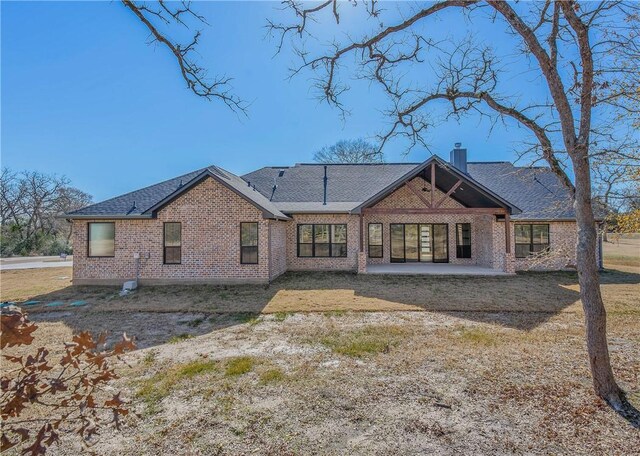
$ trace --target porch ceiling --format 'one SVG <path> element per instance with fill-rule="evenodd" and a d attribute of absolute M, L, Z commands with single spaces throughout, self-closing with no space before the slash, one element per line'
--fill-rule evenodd
<path fill-rule="evenodd" d="M 368 200 L 362 203 L 354 212 L 359 212 L 363 209 L 371 207 L 399 188 L 418 176 L 424 179 L 427 183 L 431 184 L 451 198 L 458 202 L 466 208 L 481 209 L 501 209 L 513 214 L 521 212 L 518 208 L 475 181 L 471 176 L 458 170 L 434 155 L 428 160 L 393 183 Z M 434 205 L 429 209 L 437 209 L 437 202 L 433 201 Z"/>

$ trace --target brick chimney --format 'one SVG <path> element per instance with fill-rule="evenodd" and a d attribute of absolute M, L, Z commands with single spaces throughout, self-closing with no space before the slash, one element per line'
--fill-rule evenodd
<path fill-rule="evenodd" d="M 450 153 L 450 163 L 460 171 L 467 173 L 467 148 L 461 148 L 462 144 L 458 142 L 454 144 L 454 149 Z"/>

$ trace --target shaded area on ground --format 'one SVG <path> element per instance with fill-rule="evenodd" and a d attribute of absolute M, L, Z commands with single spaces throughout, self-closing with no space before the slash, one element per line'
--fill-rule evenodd
<path fill-rule="evenodd" d="M 173 337 L 201 335 L 253 319 L 259 315 L 300 312 L 391 311 L 427 311 L 510 328 L 530 331 L 561 312 L 581 312 L 576 274 L 572 272 L 521 273 L 514 277 L 363 276 L 349 273 L 299 273 L 289 272 L 267 286 L 212 286 L 202 285 L 141 287 L 132 295 L 121 297 L 116 287 L 68 287 L 30 297 L 41 304 L 25 307 L 34 321 L 58 322 L 69 327 L 72 332 L 88 330 L 93 333 L 110 332 L 112 342 L 125 332 L 136 337 L 141 348 L 164 343 Z M 632 307 L 640 278 L 640 274 L 612 270 L 602 272 L 602 289 L 611 317 L 636 311 Z M 87 306 L 71 307 L 70 303 L 79 300 L 87 301 Z M 63 302 L 62 306 L 46 307 L 52 301 Z"/>

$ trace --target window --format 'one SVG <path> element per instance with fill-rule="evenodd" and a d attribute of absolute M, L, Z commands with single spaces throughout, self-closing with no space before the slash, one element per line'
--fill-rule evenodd
<path fill-rule="evenodd" d="M 298 227 L 298 243 L 297 248 L 299 257 L 347 257 L 347 224 L 341 224 L 331 225 L 329 224 L 300 224 Z"/>
<path fill-rule="evenodd" d="M 341 224 L 339 225 L 331 225 L 331 256 L 336 257 L 347 257 L 347 224 Z"/>
<path fill-rule="evenodd" d="M 468 223 L 464 223 L 462 224 L 456 224 L 456 254 L 457 258 L 471 258 L 471 225 Z"/>
<path fill-rule="evenodd" d="M 240 224 L 241 236 L 241 264 L 258 264 L 258 222 L 244 222 Z"/>
<path fill-rule="evenodd" d="M 164 225 L 164 245 L 163 243 L 164 251 L 163 256 L 164 260 L 164 264 L 181 264 L 181 222 L 165 222 Z"/>
<path fill-rule="evenodd" d="M 88 223 L 88 257 L 111 257 L 115 256 L 115 223 L 111 222 Z"/>
<path fill-rule="evenodd" d="M 380 223 L 370 223 L 368 226 L 368 254 L 370 258 L 383 258 L 383 225 Z"/>
<path fill-rule="evenodd" d="M 549 247 L 549 224 L 515 224 L 515 254 L 516 258 L 524 258 L 532 254 L 548 251 Z"/>

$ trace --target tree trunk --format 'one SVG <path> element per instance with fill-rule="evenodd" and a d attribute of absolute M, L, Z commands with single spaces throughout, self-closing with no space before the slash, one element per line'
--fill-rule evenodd
<path fill-rule="evenodd" d="M 606 313 L 601 295 L 597 262 L 597 233 L 591 201 L 591 187 L 589 165 L 587 154 L 578 153 L 572 158 L 575 175 L 575 198 L 574 205 L 576 216 L 578 232 L 577 247 L 577 266 L 580 290 L 580 295 L 585 315 L 587 348 L 595 391 L 602 398 L 610 404 L 614 409 L 619 410 L 623 409 L 623 394 L 616 382 L 611 367 L 606 334 Z"/>

